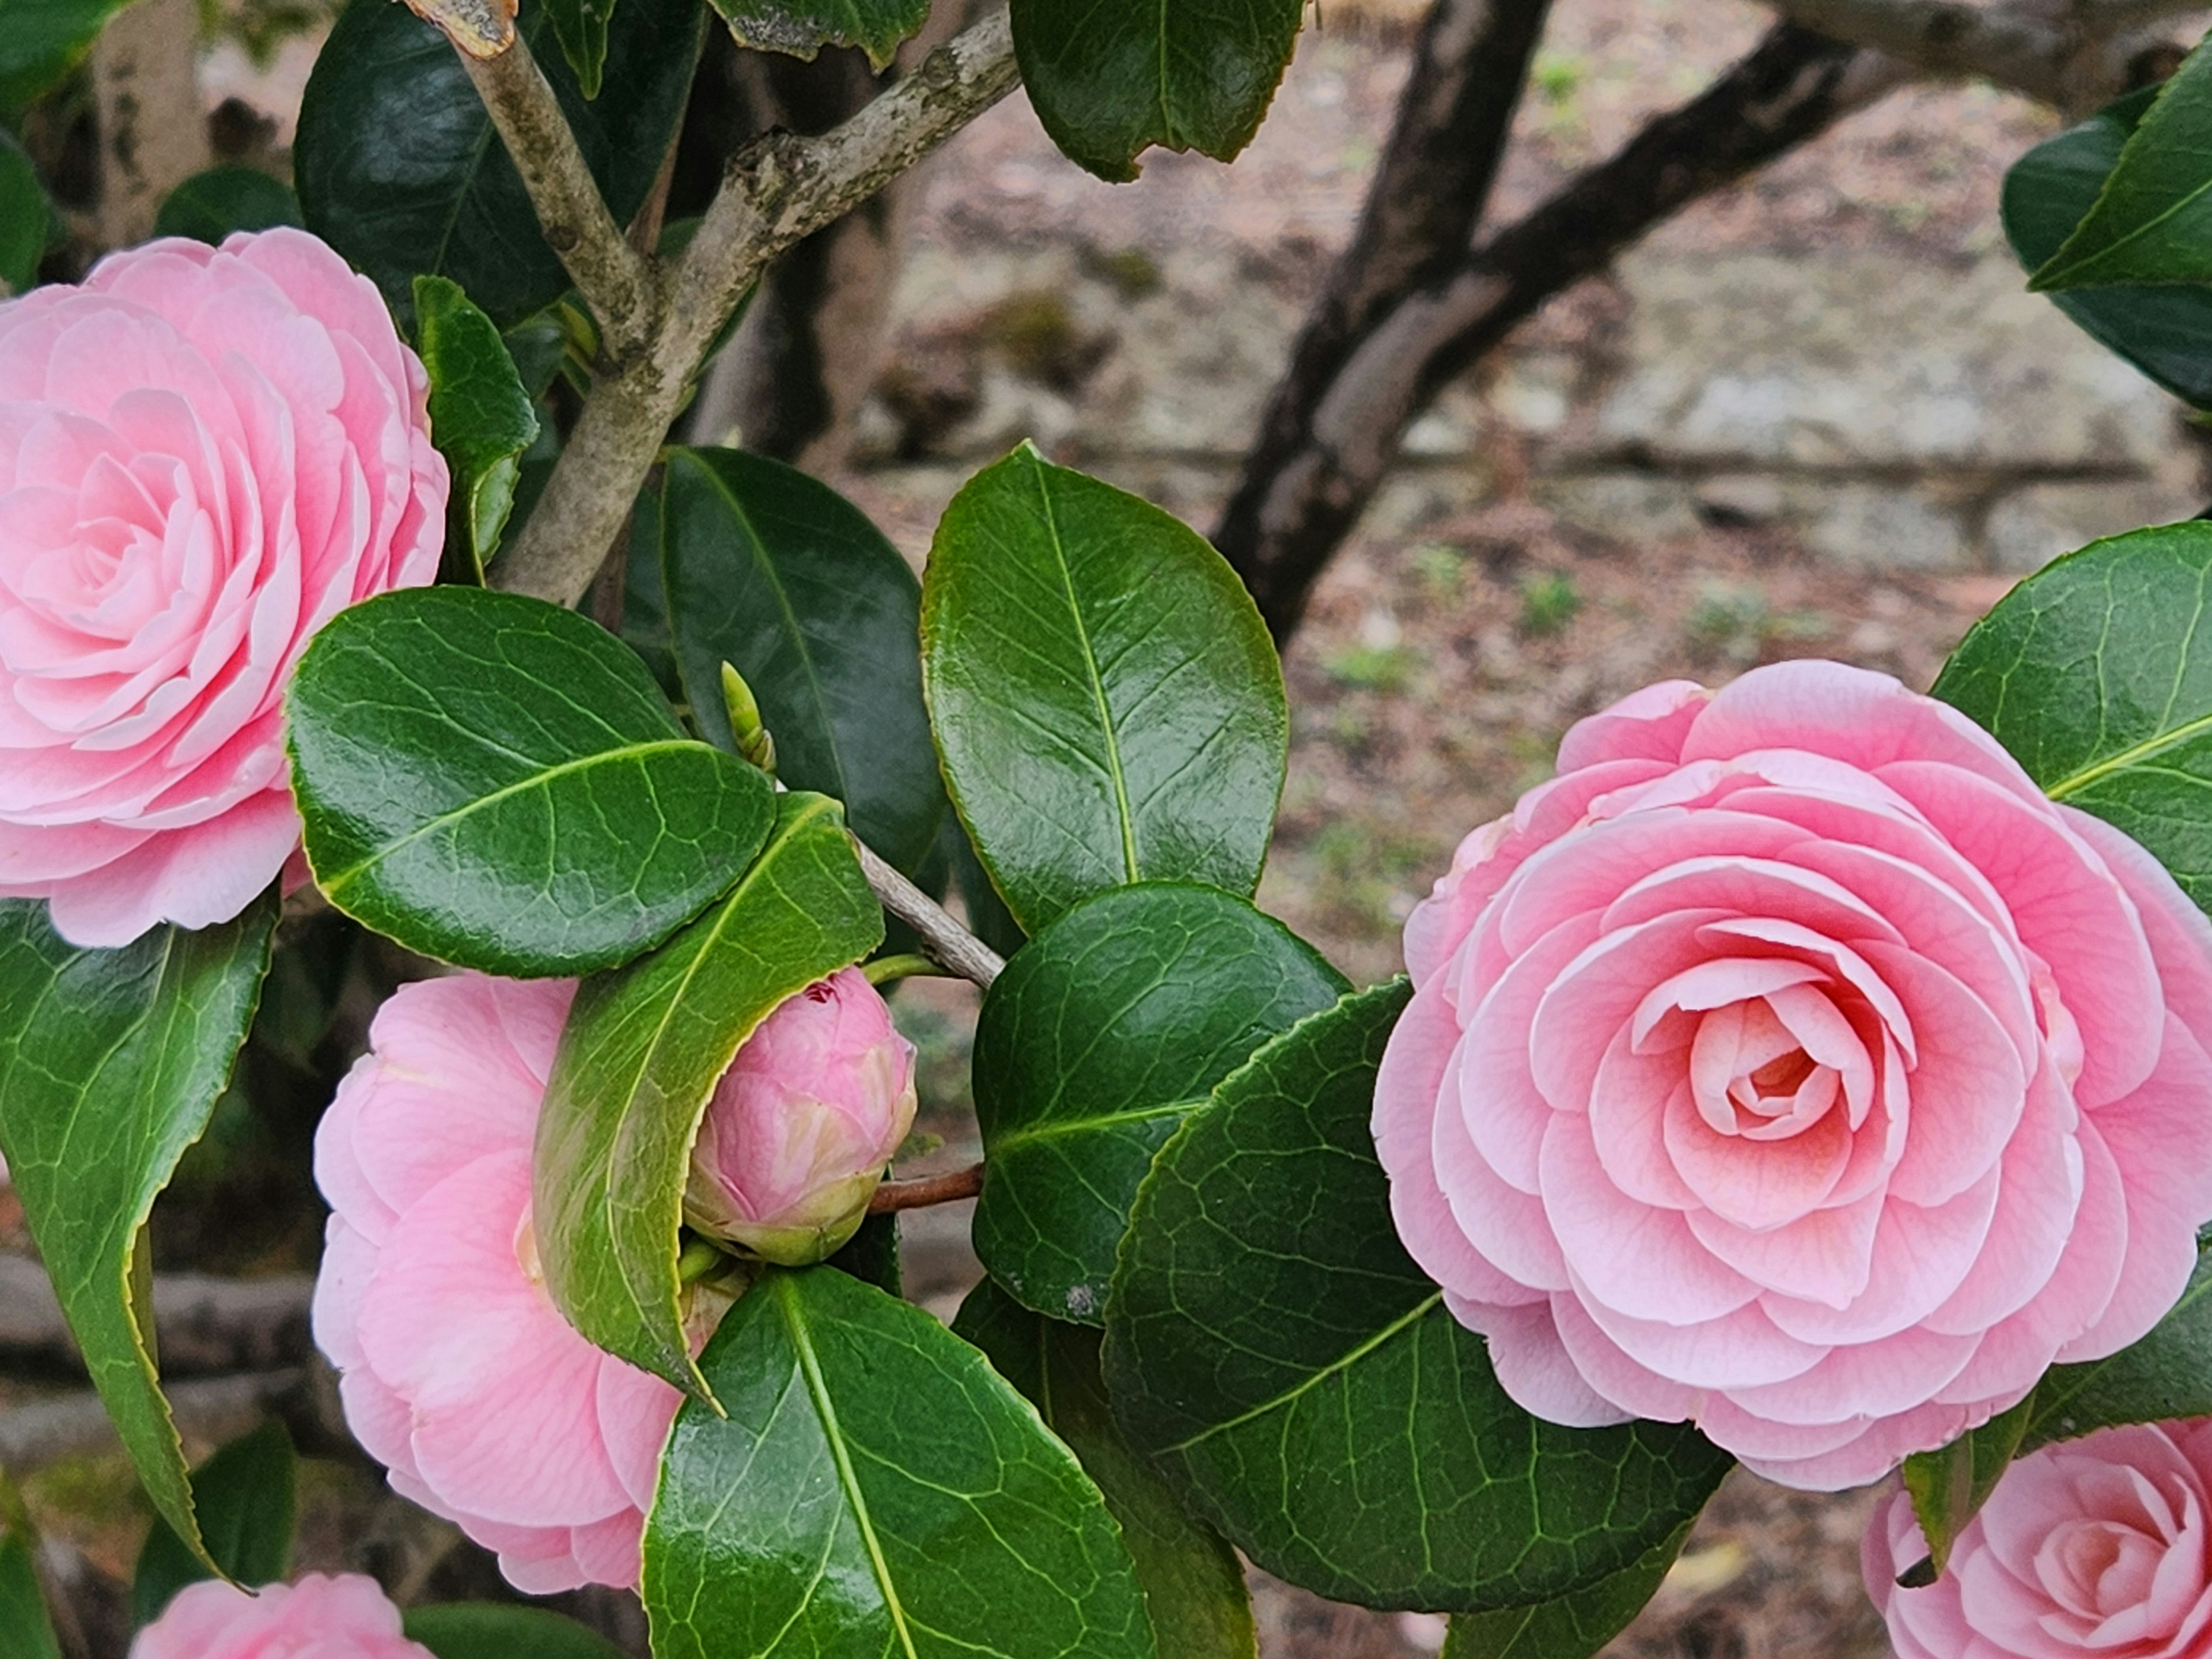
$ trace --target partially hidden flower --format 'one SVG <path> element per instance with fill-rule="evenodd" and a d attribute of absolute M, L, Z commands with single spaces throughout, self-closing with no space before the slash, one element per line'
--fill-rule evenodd
<path fill-rule="evenodd" d="M 373 1579 L 356 1575 L 330 1577 L 310 1574 L 290 1584 L 271 1584 L 253 1592 L 213 1579 L 195 1583 L 179 1591 L 159 1618 L 139 1632 L 129 1651 L 129 1659 L 434 1659 L 428 1650 L 404 1636 L 401 1614 Z"/>
<path fill-rule="evenodd" d="M 1903 1589 L 1894 1581 L 1928 1554 L 1908 1494 L 1896 1492 L 1875 1513 L 1862 1549 L 1867 1589 L 1886 1620 L 1897 1659 L 2203 1659 L 2212 1653 L 2212 1419 L 2106 1429 L 2077 1442 L 2047 1446 L 2014 1462 L 1954 1545 L 1946 1572 L 1927 1587 Z"/>
<path fill-rule="evenodd" d="M 642 1520 L 653 1496 L 659 1453 L 681 1397 L 668 1383 L 596 1348 L 564 1321 L 543 1285 L 531 1211 L 532 1139 L 574 981 L 517 982 L 465 973 L 401 987 L 377 1014 L 367 1054 L 343 1082 L 315 1139 L 315 1177 L 333 1209 L 313 1310 L 316 1340 L 339 1371 L 346 1418 L 361 1445 L 388 1468 L 393 1488 L 498 1553 L 504 1574 L 520 1589 L 541 1594 L 594 1582 L 626 1588 L 638 1581 Z"/>
<path fill-rule="evenodd" d="M 1501 1385 L 1534 1414 L 1568 1425 L 1687 1419 L 1753 1468 L 1786 1484 L 1826 1489 L 1864 1483 L 2017 1402 L 2051 1362 L 2104 1357 L 2141 1338 L 2176 1301 L 2197 1260 L 2195 1230 L 2212 1214 L 2212 927 L 2147 852 L 2111 826 L 2045 799 L 2000 745 L 1957 713 L 1882 676 L 1826 662 L 1794 662 L 1754 671 L 1716 694 L 1683 682 L 1650 687 L 1569 732 L 1556 779 L 1470 837 L 1406 930 L 1414 994 L 1382 1063 L 1373 1122 L 1400 1235 L 1463 1322 L 1486 1335 Z"/>
<path fill-rule="evenodd" d="M 282 744 L 283 698 L 292 670 L 315 629 L 340 609 L 386 590 L 434 580 L 442 538 L 448 474 L 428 434 L 426 374 L 397 333 L 377 290 L 307 232 L 276 229 L 231 237 L 221 249 L 168 239 L 108 257 L 78 286 L 43 287 L 0 306 L 0 896 L 49 899 L 55 928 L 80 945 L 120 945 L 165 920 L 195 927 L 229 920 L 277 877 L 301 838 Z"/>
<path fill-rule="evenodd" d="M 696 1229 L 769 1260 L 796 1266 L 822 1261 L 856 1231 L 891 1158 L 911 1129 L 917 1107 L 914 1047 L 896 1031 L 884 999 L 860 970 L 848 968 L 786 999 L 749 1037 L 715 1088 L 696 1142 L 686 1194 L 686 1217 Z"/>

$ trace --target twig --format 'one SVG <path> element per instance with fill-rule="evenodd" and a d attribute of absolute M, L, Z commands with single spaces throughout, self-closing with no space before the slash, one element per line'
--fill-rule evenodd
<path fill-rule="evenodd" d="M 657 289 L 652 264 L 629 241 L 608 208 L 551 88 L 519 32 L 507 49 L 487 59 L 456 48 L 527 189 L 547 240 L 598 317 L 606 352 L 616 360 L 646 348 L 653 336 Z"/>
<path fill-rule="evenodd" d="M 1000 11 L 931 53 L 916 70 L 852 119 L 816 139 L 774 133 L 736 157 L 682 261 L 664 279 L 649 337 L 634 360 L 611 352 L 537 508 L 516 541 L 490 573 L 493 586 L 567 605 L 586 592 L 732 308 L 774 258 L 869 198 L 1010 92 L 1018 79 L 1006 16 Z M 523 174 L 543 218 L 562 205 L 540 195 L 543 170 Z"/>
<path fill-rule="evenodd" d="M 907 1182 L 888 1182 L 878 1187 L 868 1206 L 870 1214 L 895 1213 L 975 1198 L 981 1193 L 986 1165 L 979 1164 L 939 1176 Z"/>
<path fill-rule="evenodd" d="M 919 888 L 856 838 L 853 842 L 871 887 L 887 910 L 914 929 L 928 954 L 953 974 L 987 989 L 1005 969 L 1005 960 L 962 926 Z"/>

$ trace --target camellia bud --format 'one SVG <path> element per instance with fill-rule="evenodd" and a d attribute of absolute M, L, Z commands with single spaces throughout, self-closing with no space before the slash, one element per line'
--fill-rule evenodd
<path fill-rule="evenodd" d="M 714 1089 L 695 1146 L 686 1194 L 686 1218 L 696 1229 L 771 1261 L 796 1266 L 821 1261 L 855 1233 L 893 1155 L 911 1129 L 916 1109 L 914 1047 L 896 1032 L 883 998 L 858 969 L 847 969 L 793 995 L 775 1009 L 747 1041 Z"/>

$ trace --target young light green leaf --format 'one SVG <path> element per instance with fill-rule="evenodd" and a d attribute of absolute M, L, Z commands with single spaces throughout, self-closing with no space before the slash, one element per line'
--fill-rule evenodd
<path fill-rule="evenodd" d="M 700 1362 L 727 1418 L 694 1401 L 678 1413 L 646 1534 L 643 1592 L 659 1659 L 1152 1659 L 1154 1643 L 1130 1556 L 1097 1489 L 1035 1412 L 975 1352 L 923 1311 L 831 1268 L 772 1272 L 728 1314 Z"/>
<path fill-rule="evenodd" d="M 31 1540 L 27 1534 L 10 1528 L 0 1533 L 0 1651 L 12 1659 L 64 1659 L 33 1558 Z"/>
<path fill-rule="evenodd" d="M 538 437 L 539 423 L 534 405 L 497 327 L 450 278 L 420 276 L 413 285 L 418 349 L 431 383 L 428 409 L 434 440 L 448 463 L 452 483 L 449 540 L 457 540 L 479 586 L 513 508 L 521 454 Z"/>
<path fill-rule="evenodd" d="M 575 75 L 580 90 L 586 99 L 597 99 L 600 94 L 608 49 L 611 22 L 617 0 L 544 0 L 565 60 Z"/>
<path fill-rule="evenodd" d="M 233 165 L 216 167 L 191 177 L 174 188 L 161 204 L 153 228 L 156 236 L 181 236 L 217 246 L 234 232 L 261 230 L 281 226 L 300 226 L 302 221 L 296 197 L 288 185 L 256 168 Z"/>
<path fill-rule="evenodd" d="M 540 1607 L 494 1603 L 449 1603 L 410 1608 L 404 1616 L 406 1638 L 427 1649 L 438 1659 L 624 1659 L 622 1650 L 584 1626 Z"/>
<path fill-rule="evenodd" d="M 1671 1536 L 1628 1567 L 1572 1595 L 1525 1607 L 1454 1615 L 1442 1659 L 1590 1659 L 1630 1624 L 1655 1595 L 1690 1533 L 1686 1522 Z"/>
<path fill-rule="evenodd" d="M 628 961 L 662 940 L 722 893 L 763 843 L 774 818 L 773 787 L 755 768 L 688 737 L 636 655 L 581 615 L 539 601 L 464 586 L 391 592 L 343 612 L 323 629 L 301 661 L 287 701 L 295 793 L 306 823 L 306 852 L 320 887 L 338 908 L 418 952 L 484 971 L 522 977 L 575 974 Z"/>
<path fill-rule="evenodd" d="M 2126 141 L 2094 204 L 2055 253 L 2033 273 L 2029 285 L 2040 292 L 2117 284 L 2212 283 L 2212 51 L 2200 44 L 2158 94 Z"/>
<path fill-rule="evenodd" d="M 0 902 L 0 1151 L 90 1376 L 157 1511 L 190 1547 L 203 1549 L 185 1460 L 160 1384 L 152 1345 L 145 1223 L 184 1152 L 201 1135 L 252 1024 L 278 909 L 273 890 L 233 921 L 191 933 L 159 927 L 119 951 L 72 947 L 52 931 L 43 903 Z"/>
<path fill-rule="evenodd" d="M 36 283 L 38 270 L 46 248 L 52 222 L 51 205 L 33 163 L 10 135 L 0 128 L 0 297 L 26 292 Z"/>
<path fill-rule="evenodd" d="M 1018 921 L 1033 934 L 1084 896 L 1144 880 L 1194 880 L 1249 896 L 1263 865 L 1286 765 L 1288 720 L 1279 665 L 1254 603 L 1227 563 L 1194 531 L 1136 497 L 1047 461 L 1026 444 L 963 489 L 942 520 L 926 573 L 922 608 L 924 682 L 945 778 L 981 857 Z"/>
<path fill-rule="evenodd" d="M 191 1474 L 191 1490 L 205 1552 L 217 1571 L 237 1583 L 253 1589 L 284 1580 L 289 1571 L 296 1520 L 296 1460 L 289 1435 L 281 1422 L 273 1421 L 221 1449 Z M 142 1626 L 158 1618 L 177 1592 L 189 1584 L 212 1577 L 208 1567 L 163 1520 L 157 1518 L 139 1553 L 131 1589 L 134 1622 Z"/>
<path fill-rule="evenodd" d="M 1213 889 L 1176 884 L 1115 889 L 1072 908 L 1017 955 L 988 994 L 977 1028 L 973 1067 L 975 1097 L 988 1161 L 973 1235 L 978 1256 L 1016 1299 L 1054 1318 L 1100 1324 L 1116 1254 L 1138 1188 L 1159 1148 L 1220 1081 L 1263 1043 L 1310 1014 L 1334 1006 L 1350 986 L 1312 947 L 1243 901 Z"/>
<path fill-rule="evenodd" d="M 1192 1517 L 1158 1475 L 1128 1448 L 1112 1417 L 1100 1369 L 1100 1338 L 1097 1333 L 1048 1319 L 1024 1307 L 988 1278 L 964 1301 L 953 1323 L 953 1333 L 980 1346 L 999 1372 L 1031 1401 L 1097 1484 L 1131 1553 L 1158 1640 L 1159 1659 L 1256 1659 L 1256 1637 L 1250 1601 L 1240 1565 L 1225 1542 Z"/>
<path fill-rule="evenodd" d="M 1930 1553 L 1927 1559 L 1909 1568 L 1898 1582 L 1909 1588 L 1931 1584 L 1943 1571 L 1958 1538 L 1985 1504 L 2019 1449 L 2032 1411 L 2033 1395 L 1943 1448 L 1907 1457 L 1901 1475 Z"/>
<path fill-rule="evenodd" d="M 2091 118 L 2030 149 L 2006 174 L 2002 199 L 2003 228 L 2021 262 L 2032 271 L 2050 258 L 2094 204 L 2131 132 L 2157 93 L 2154 88 L 2128 94 Z M 2212 289 L 2180 286 L 2074 289 L 2050 295 L 2061 310 L 2087 332 L 2167 389 L 2199 408 L 2212 407 Z"/>
<path fill-rule="evenodd" d="M 425 274 L 451 276 L 504 328 L 558 300 L 570 280 L 543 235 L 526 192 L 462 64 L 443 33 L 388 0 L 352 0 L 319 53 L 303 98 L 295 159 L 295 182 L 307 224 L 377 283 L 395 308 L 410 305 L 413 277 Z M 703 34 L 705 11 L 695 0 L 629 0 L 611 23 L 600 95 L 587 100 L 551 38 L 553 15 L 546 6 L 525 6 L 517 26 L 545 72 L 616 220 L 626 222 L 645 202 L 684 111 Z"/>
<path fill-rule="evenodd" d="M 2197 904 L 2212 907 L 2212 630 L 2201 626 L 2212 598 L 2212 524 L 2192 521 L 2105 539 L 2059 560 L 2021 584 L 1968 633 L 1939 677 L 1933 690 L 1996 736 L 2052 799 L 2108 820 L 2154 854 Z"/>
<path fill-rule="evenodd" d="M 1408 992 L 1401 981 L 1352 998 L 1306 1020 L 1258 1052 L 1164 1148 L 1140 1189 L 1107 1305 L 1106 1377 L 1124 1433 L 1196 1510 L 1266 1570 L 1328 1597 L 1381 1607 L 1483 1612 L 1575 1595 L 1631 1567 L 1698 1513 L 1730 1462 L 1687 1425 L 1643 1422 L 1591 1431 L 1533 1419 L 1497 1383 L 1482 1339 L 1456 1322 L 1398 1241 L 1370 1127 L 1376 1068 Z"/>
<path fill-rule="evenodd" d="M 2057 1441 L 2080 1437 L 2101 1428 L 2212 1415 L 2212 1246 L 2201 1250 L 2197 1268 L 2176 1306 L 2140 1341 L 2103 1360 L 2055 1366 L 2046 1372 L 2033 1395 L 2018 1448 L 2022 1454 Z"/>
<path fill-rule="evenodd" d="M 669 452 L 659 512 L 665 602 L 675 651 L 695 720 L 711 743 L 733 747 L 720 676 L 723 664 L 733 665 L 755 692 L 785 782 L 841 799 L 860 840 L 901 870 L 912 872 L 933 848 L 945 804 L 923 702 L 918 637 L 920 588 L 902 556 L 863 514 L 829 487 L 775 461 L 727 449 L 678 449 Z"/>
<path fill-rule="evenodd" d="M 533 1204 L 546 1286 L 572 1323 L 597 1345 L 704 1398 L 705 1388 L 684 1340 L 678 1269 L 683 1189 L 696 1127 L 715 1084 L 755 1027 L 787 996 L 867 955 L 883 937 L 884 916 L 866 881 L 836 804 L 815 794 L 779 796 L 776 823 L 763 851 L 726 898 L 655 952 L 580 988 L 556 1059 L 538 1129 Z"/>
<path fill-rule="evenodd" d="M 741 46 L 784 52 L 811 62 L 825 45 L 864 50 L 878 73 L 889 66 L 900 43 L 915 34 L 928 19 L 930 0 L 711 0 Z"/>
<path fill-rule="evenodd" d="M 1136 158 L 1154 144 L 1178 151 L 1196 150 L 1224 162 L 1236 157 L 1255 135 L 1293 52 L 1306 0 L 1179 0 L 1160 4 L 1097 4 L 1092 0 L 1012 0 L 1011 21 L 1024 83 L 1042 125 L 1065 155 L 1102 178 L 1120 183 L 1137 177 Z"/>

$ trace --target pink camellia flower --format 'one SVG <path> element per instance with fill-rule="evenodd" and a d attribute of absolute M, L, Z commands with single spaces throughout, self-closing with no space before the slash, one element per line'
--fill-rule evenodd
<path fill-rule="evenodd" d="M 1373 1121 L 1401 1236 L 1464 1323 L 1486 1334 L 1501 1385 L 1535 1415 L 1570 1425 L 1688 1419 L 1755 1469 L 1789 1484 L 1826 1489 L 1867 1482 L 2018 1401 L 2051 1362 L 2106 1356 L 2140 1338 L 2175 1302 L 2196 1261 L 2195 1229 L 2212 1213 L 2212 927 L 2149 855 L 2113 828 L 2046 799 L 1995 741 L 1954 711 L 1879 674 L 1803 661 L 1754 671 L 1717 694 L 1682 682 L 1651 687 L 1569 732 L 1555 779 L 1470 838 L 1406 930 L 1414 997 L 1386 1051 Z"/>
<path fill-rule="evenodd" d="M 281 740 L 282 701 L 290 672 L 313 632 L 337 611 L 385 590 L 433 580 L 442 540 L 448 471 L 428 435 L 425 371 L 398 338 L 378 291 L 311 234 L 280 229 L 234 236 L 220 248 L 163 240 L 104 259 L 81 287 L 46 286 L 0 306 L 0 896 L 50 899 L 54 927 L 81 945 L 121 945 L 163 920 L 198 927 L 232 918 L 276 878 L 300 841 Z"/>
<path fill-rule="evenodd" d="M 339 1370 L 346 1417 L 362 1446 L 388 1468 L 393 1488 L 498 1553 L 506 1577 L 524 1590 L 541 1594 L 594 1582 L 627 1588 L 638 1580 L 642 1522 L 654 1491 L 659 1452 L 681 1397 L 669 1384 L 595 1348 L 563 1320 L 543 1286 L 530 1217 L 533 1133 L 574 982 L 518 982 L 467 974 L 403 986 L 377 1014 L 368 1053 L 345 1079 L 316 1134 L 316 1180 L 333 1208 L 313 1310 L 317 1342 Z"/>
<path fill-rule="evenodd" d="M 1983 1510 L 1958 1536 L 1945 1574 L 1927 1588 L 1899 1589 L 1895 1577 L 1928 1555 L 1908 1495 L 1898 1491 L 1876 1510 L 1862 1547 L 1868 1591 L 1886 1620 L 1898 1659 L 2203 1659 L 2212 1651 L 2212 1419 L 2116 1428 L 2035 1451 L 2008 1469 Z"/>
<path fill-rule="evenodd" d="M 821 1261 L 839 1249 L 857 1230 L 890 1159 L 910 1130 L 915 1115 L 915 1048 L 895 1030 L 886 1002 L 860 970 L 848 968 L 785 1000 L 748 1039 L 716 1087 L 695 1146 L 686 1197 L 686 1218 L 697 1229 L 771 1261 L 798 1266 Z"/>
<path fill-rule="evenodd" d="M 273 1584 L 252 1592 L 218 1581 L 199 1581 L 178 1592 L 161 1616 L 139 1632 L 129 1651 L 129 1659 L 433 1659 L 428 1649 L 404 1638 L 400 1613 L 374 1581 L 365 1577 L 306 1575 L 293 1585 Z"/>

